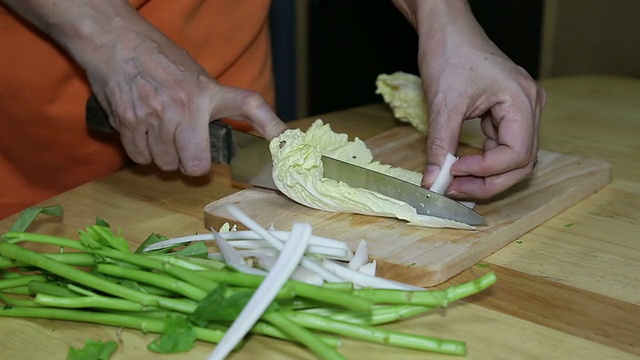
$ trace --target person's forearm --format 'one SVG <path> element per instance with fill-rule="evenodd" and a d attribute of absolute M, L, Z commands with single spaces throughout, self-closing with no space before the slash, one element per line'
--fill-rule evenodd
<path fill-rule="evenodd" d="M 85 68 L 96 60 L 91 58 L 101 47 L 110 42 L 126 28 L 136 27 L 143 29 L 150 26 L 135 10 L 126 0 L 0 0 L 0 2 L 50 37 L 70 54 L 79 64 Z"/>
<path fill-rule="evenodd" d="M 487 40 L 483 30 L 476 20 L 467 1 L 465 0 L 391 0 L 395 5 L 413 26 L 421 39 L 421 46 L 426 47 L 424 50 L 432 52 L 442 45 L 442 40 L 449 29 L 455 29 L 455 31 L 466 36 L 471 36 L 479 40 Z"/>
<path fill-rule="evenodd" d="M 478 26 L 472 13 L 469 5 L 466 0 L 391 0 L 398 9 L 414 27 L 419 32 L 429 29 L 436 30 L 445 25 L 463 25 L 475 28 Z"/>

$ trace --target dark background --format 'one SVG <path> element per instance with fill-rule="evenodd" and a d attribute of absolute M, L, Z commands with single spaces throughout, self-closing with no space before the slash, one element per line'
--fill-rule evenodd
<path fill-rule="evenodd" d="M 309 2 L 308 23 L 308 90 L 309 114 L 296 114 L 295 103 L 298 92 L 295 86 L 295 29 L 294 24 L 295 2 L 304 0 L 273 0 L 271 16 L 278 113 L 285 120 L 314 115 L 382 101 L 375 93 L 375 79 L 378 74 L 402 71 L 417 74 L 417 37 L 413 28 L 389 0 L 313 0 Z M 474 14 L 490 38 L 513 60 L 528 71 L 534 78 L 538 77 L 540 44 L 543 4 L 543 0 L 514 1 L 500 0 L 469 0 Z"/>

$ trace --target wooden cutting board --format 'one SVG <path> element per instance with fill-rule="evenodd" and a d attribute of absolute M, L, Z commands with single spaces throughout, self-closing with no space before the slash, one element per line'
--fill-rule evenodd
<path fill-rule="evenodd" d="M 272 223 L 277 230 L 289 230 L 294 222 L 308 222 L 314 227 L 314 234 L 346 241 L 353 250 L 361 238 L 367 241 L 370 256 L 378 262 L 378 275 L 400 281 L 426 287 L 440 284 L 487 257 L 494 252 L 593 193 L 607 184 L 610 177 L 610 165 L 604 161 L 540 150 L 536 169 L 530 178 L 485 204 L 479 204 L 475 209 L 488 220 L 488 225 L 472 231 L 413 227 L 400 220 L 362 215 L 331 213 L 308 208 L 294 202 L 278 192 L 255 188 L 245 189 L 207 205 L 204 212 L 206 228 L 218 228 L 225 222 L 235 223 L 224 207 L 228 204 L 234 204 L 266 228 Z M 426 161 L 424 136 L 408 126 L 401 126 L 379 135 L 366 142 L 377 160 L 394 166 L 421 171 Z M 473 151 L 468 148 L 461 148 L 462 151 Z"/>

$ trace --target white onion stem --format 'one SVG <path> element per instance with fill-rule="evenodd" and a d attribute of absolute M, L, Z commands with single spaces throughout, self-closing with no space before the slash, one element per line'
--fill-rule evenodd
<path fill-rule="evenodd" d="M 304 268 L 298 265 L 291 276 L 291 279 L 313 285 L 318 286 L 322 286 L 324 283 L 324 279 L 316 273 L 308 269 Z M 256 255 L 252 256 L 257 262 L 257 266 L 261 269 L 265 270 L 270 271 L 274 268 L 277 258 L 273 256 L 263 255 Z"/>
<path fill-rule="evenodd" d="M 281 252 L 284 247 L 282 242 L 269 232 L 263 228 L 256 222 L 234 205 L 230 204 L 226 206 L 228 210 L 234 217 L 248 228 L 252 230 L 275 248 Z M 319 275 L 327 282 L 343 282 L 344 280 L 324 268 L 319 264 L 306 257 L 301 260 L 301 265 L 306 268 L 317 273 Z M 290 236 L 289 238 L 296 239 Z"/>
<path fill-rule="evenodd" d="M 296 223 L 292 229 L 290 239 L 295 239 L 286 243 L 272 271 L 267 275 L 254 294 L 233 323 L 223 338 L 208 357 L 209 360 L 220 360 L 225 359 L 261 316 L 274 299 L 282 287 L 289 278 L 298 264 L 302 259 L 310 238 L 312 230 L 310 224 Z"/>
<path fill-rule="evenodd" d="M 376 269 L 377 265 L 375 260 L 372 261 L 372 262 L 365 264 L 356 270 L 361 273 L 371 276 L 376 276 Z"/>
<path fill-rule="evenodd" d="M 216 240 L 218 246 L 221 251 L 225 263 L 229 266 L 235 269 L 240 272 L 255 275 L 266 276 L 267 272 L 259 269 L 253 268 L 247 265 L 246 264 L 242 255 L 237 252 L 234 247 L 229 244 L 226 239 L 221 236 L 213 229 L 211 229 L 212 233 Z"/>
<path fill-rule="evenodd" d="M 350 256 L 342 249 L 317 245 L 309 245 L 306 252 L 321 255 L 327 257 L 346 261 L 350 259 Z M 228 243 L 235 248 L 249 249 L 253 249 L 270 248 L 270 244 L 262 240 L 232 240 L 228 242 Z"/>
<path fill-rule="evenodd" d="M 265 247 L 263 248 L 252 249 L 242 250 L 236 250 L 238 254 L 239 254 L 244 258 L 250 256 L 262 256 L 262 255 L 274 257 L 275 258 L 280 253 L 273 248 L 269 247 Z M 210 252 L 207 257 L 210 259 L 215 259 L 220 261 L 224 261 L 223 255 L 219 252 Z"/>
<path fill-rule="evenodd" d="M 356 251 L 354 255 L 348 264 L 348 268 L 355 270 L 359 269 L 362 266 L 366 264 L 369 260 L 368 250 L 366 241 L 360 240 L 357 247 Z"/>
<path fill-rule="evenodd" d="M 367 275 L 350 269 L 325 258 L 322 262 L 322 266 L 333 272 L 338 276 L 349 282 L 356 284 L 362 287 L 368 287 L 382 289 L 416 290 L 424 290 L 426 289 L 415 286 L 382 278 Z"/>
<path fill-rule="evenodd" d="M 239 254 L 237 252 L 234 247 L 229 244 L 226 239 L 221 236 L 221 235 L 212 228 L 211 230 L 218 247 L 223 255 L 224 259 L 227 264 L 239 263 L 243 263 L 244 261 L 243 257 Z"/>
<path fill-rule="evenodd" d="M 144 251 L 151 251 L 161 249 L 178 244 L 199 241 L 210 241 L 215 239 L 212 234 L 199 234 L 173 238 L 152 244 L 145 248 Z M 344 255 L 340 257 L 346 260 L 351 259 L 353 254 L 345 242 L 340 241 L 319 236 L 313 236 L 310 242 L 312 246 L 308 251 L 315 252 L 316 246 L 326 248 L 340 249 Z M 254 231 L 241 231 L 219 232 L 219 235 L 230 241 L 249 240 L 263 240 L 265 239 Z M 283 243 L 289 237 L 289 231 L 267 231 Z M 332 250 L 332 253 L 338 254 L 338 250 Z"/>
<path fill-rule="evenodd" d="M 439 194 L 444 194 L 453 180 L 453 176 L 451 174 L 451 166 L 456 162 L 458 158 L 454 155 L 448 152 L 443 163 L 440 168 L 440 170 L 436 177 L 432 185 L 429 190 Z"/>

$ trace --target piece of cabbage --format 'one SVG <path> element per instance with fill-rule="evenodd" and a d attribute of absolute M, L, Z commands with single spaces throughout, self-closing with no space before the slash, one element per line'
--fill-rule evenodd
<path fill-rule="evenodd" d="M 415 75 L 398 71 L 391 74 L 379 74 L 376 80 L 376 94 L 380 94 L 392 110 L 396 119 L 410 124 L 420 132 L 426 135 L 428 131 L 429 121 L 429 114 L 422 85 L 421 78 Z M 485 137 L 481 129 L 480 118 L 463 121 L 460 133 L 460 142 L 479 149 L 483 148 Z"/>
<path fill-rule="evenodd" d="M 421 78 L 412 74 L 401 72 L 396 72 L 392 74 L 379 74 L 376 80 L 376 94 L 380 94 L 393 111 L 396 118 L 413 126 L 421 133 L 427 134 L 428 130 L 428 109 L 426 103 L 422 86 Z"/>
<path fill-rule="evenodd" d="M 449 220 L 417 214 L 415 209 L 406 203 L 375 192 L 360 188 L 355 188 L 343 183 L 324 177 L 321 156 L 325 155 L 420 185 L 422 174 L 408 170 L 394 167 L 374 161 L 371 152 L 360 138 L 349 142 L 347 135 L 334 133 L 329 124 L 325 124 L 320 120 L 316 120 L 306 132 L 296 129 L 290 129 L 270 141 L 270 149 L 273 160 L 273 180 L 280 191 L 292 200 L 309 207 L 330 212 L 351 213 L 397 218 L 408 221 L 410 225 L 430 227 L 443 227 L 463 229 L 474 229 L 469 225 Z"/>

